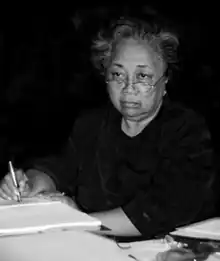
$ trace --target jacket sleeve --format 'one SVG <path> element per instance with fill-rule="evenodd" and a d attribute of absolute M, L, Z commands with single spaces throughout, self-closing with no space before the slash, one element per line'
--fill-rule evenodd
<path fill-rule="evenodd" d="M 149 236 L 153 236 L 168 232 L 179 226 L 193 222 L 199 218 L 204 218 L 207 214 L 212 212 L 214 203 L 213 199 L 212 186 L 214 179 L 215 173 L 213 165 L 213 152 L 209 132 L 202 118 L 194 114 L 189 113 L 183 117 L 163 126 L 159 148 L 161 158 L 152 182 L 151 188 L 147 191 L 139 191 L 135 197 L 130 202 L 123 206 L 123 210 L 142 235 Z"/>
<path fill-rule="evenodd" d="M 74 133 L 75 127 L 72 132 L 67 141 L 59 153 L 47 157 L 31 160 L 27 162 L 24 167 L 25 170 L 31 169 L 35 169 L 43 172 L 50 176 L 54 181 L 56 185 L 57 190 L 64 192 L 72 196 L 75 194 L 75 181 L 77 177 L 77 170 L 78 166 L 77 151 L 76 145 L 74 141 Z"/>
<path fill-rule="evenodd" d="M 76 191 L 77 181 L 80 165 L 80 161 L 82 153 L 82 148 L 89 138 L 90 139 L 97 128 L 98 124 L 102 118 L 103 110 L 93 111 L 86 111 L 88 110 L 82 112 L 78 118 L 76 119 L 70 136 L 65 145 L 59 154 L 40 159 L 37 159 L 31 162 L 26 165 L 25 169 L 29 169 L 31 168 L 39 170 L 49 175 L 54 181 L 58 190 L 66 193 L 70 195 L 70 196 L 74 196 Z"/>

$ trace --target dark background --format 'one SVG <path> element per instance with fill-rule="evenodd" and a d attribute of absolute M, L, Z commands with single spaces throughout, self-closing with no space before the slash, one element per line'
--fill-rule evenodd
<path fill-rule="evenodd" d="M 172 24 L 180 37 L 180 45 L 179 54 L 180 60 L 179 69 L 174 73 L 173 81 L 169 83 L 168 90 L 171 98 L 184 102 L 203 114 L 207 121 L 212 135 L 217 159 L 219 154 L 219 129 L 218 125 L 219 113 L 219 84 L 216 78 L 218 45 L 217 40 L 218 29 L 217 8 L 212 2 L 195 4 L 189 2 L 169 2 L 161 3 L 155 1 L 151 4 L 134 4 L 126 5 L 122 3 L 116 6 L 95 3 L 86 7 L 82 4 L 61 7 L 52 6 L 48 9 L 40 7 L 23 8 L 2 10 L 0 37 L 1 84 L 0 93 L 1 100 L 0 119 L 0 165 L 1 177 L 7 172 L 7 161 L 12 158 L 17 168 L 28 157 L 43 156 L 56 151 L 67 137 L 76 116 L 83 109 L 99 106 L 107 101 L 107 97 L 104 84 L 92 67 L 90 61 L 90 51 L 91 39 L 97 31 L 100 25 L 106 23 L 110 17 L 115 17 L 123 11 L 143 17 L 156 16 L 167 24 Z"/>

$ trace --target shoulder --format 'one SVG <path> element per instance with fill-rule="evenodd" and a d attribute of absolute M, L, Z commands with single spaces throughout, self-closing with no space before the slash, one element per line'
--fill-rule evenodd
<path fill-rule="evenodd" d="M 208 132 L 208 130 L 205 119 L 204 117 L 190 108 L 180 103 L 178 103 L 170 102 L 164 110 L 164 111 L 161 118 L 162 119 L 161 124 L 164 135 L 169 133 L 173 135 L 175 135 L 173 134 L 179 135 L 184 133 L 189 135 L 195 132 L 198 133 Z"/>
<path fill-rule="evenodd" d="M 175 148 L 180 147 L 184 148 L 195 147 L 199 148 L 204 147 L 211 147 L 211 137 L 210 133 L 203 116 L 191 109 L 179 103 L 173 103 L 168 105 L 162 113 L 161 118 L 161 128 L 160 143 L 166 146 Z"/>

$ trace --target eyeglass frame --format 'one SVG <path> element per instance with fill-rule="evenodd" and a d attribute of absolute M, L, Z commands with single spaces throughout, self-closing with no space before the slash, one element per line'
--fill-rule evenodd
<path fill-rule="evenodd" d="M 159 77 L 159 79 L 153 84 L 146 83 L 135 81 L 137 82 L 133 82 L 132 80 L 132 86 L 139 83 L 144 83 L 142 84 L 150 86 L 149 90 L 146 92 L 150 93 L 158 86 L 156 86 L 165 76 L 165 74 L 163 74 L 163 75 Z M 113 82 L 115 82 L 119 84 L 125 83 L 124 84 L 127 82 L 125 80 L 121 80 L 120 82 L 116 80 L 106 80 L 106 83 Z"/>

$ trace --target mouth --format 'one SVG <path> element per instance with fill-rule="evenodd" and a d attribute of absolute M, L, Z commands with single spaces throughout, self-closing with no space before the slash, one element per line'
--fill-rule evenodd
<path fill-rule="evenodd" d="M 136 108 L 140 107 L 140 103 L 136 102 L 126 102 L 128 101 L 124 102 L 126 101 L 122 101 L 120 102 L 122 107 L 131 108 Z"/>

